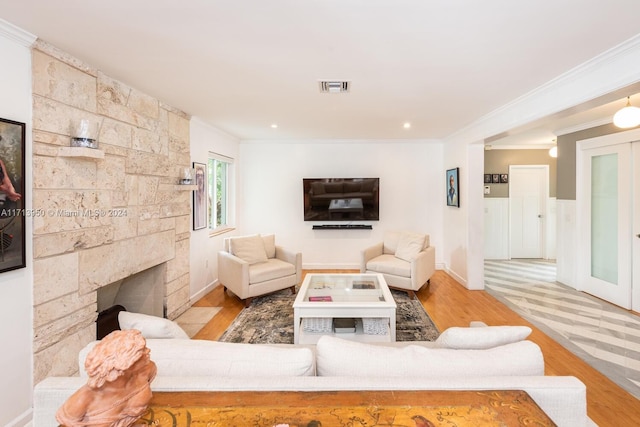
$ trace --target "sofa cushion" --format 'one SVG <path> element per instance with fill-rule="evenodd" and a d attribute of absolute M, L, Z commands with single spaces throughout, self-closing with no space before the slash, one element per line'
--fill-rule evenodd
<path fill-rule="evenodd" d="M 488 326 L 484 327 L 452 327 L 447 329 L 437 338 L 436 343 L 439 347 L 454 349 L 486 349 L 524 340 L 532 333 L 531 328 L 524 326 Z"/>
<path fill-rule="evenodd" d="M 267 235 L 263 235 L 262 237 L 267 258 L 274 258 L 276 253 L 275 236 L 274 234 L 271 234 Z"/>
<path fill-rule="evenodd" d="M 151 339 L 146 341 L 150 352 L 150 359 L 155 362 L 158 370 L 157 376 L 178 377 L 206 376 L 217 377 L 244 377 L 311 376 L 315 374 L 314 356 L 312 350 L 306 347 L 278 346 L 218 342 L 205 340 L 159 340 Z M 81 376 L 87 376 L 84 368 L 84 360 L 89 352 L 98 341 L 88 344 L 80 353 L 79 358 Z"/>
<path fill-rule="evenodd" d="M 145 339 L 189 339 L 188 334 L 176 323 L 168 319 L 139 313 L 135 313 L 124 311 L 118 312 L 118 322 L 122 330 L 133 329 L 139 330 Z"/>
<path fill-rule="evenodd" d="M 368 271 L 372 271 L 384 274 L 389 274 L 409 278 L 411 273 L 411 265 L 410 263 L 391 254 L 385 254 L 375 257 L 366 263 L 366 268 Z"/>
<path fill-rule="evenodd" d="M 249 280 L 250 284 L 258 283 L 287 276 L 296 274 L 295 266 L 294 265 L 276 258 L 267 259 L 267 262 L 254 264 L 249 266 Z"/>
<path fill-rule="evenodd" d="M 230 238 L 230 252 L 234 255 L 250 264 L 254 264 L 262 262 L 266 262 L 268 258 L 265 249 L 264 241 L 260 235 L 255 235 L 236 237 Z"/>
<path fill-rule="evenodd" d="M 383 241 L 383 254 L 395 254 L 398 244 L 400 237 L 402 233 L 398 231 L 385 231 Z"/>
<path fill-rule="evenodd" d="M 395 254 L 396 257 L 409 262 L 413 261 L 424 247 L 425 237 L 423 234 L 411 233 L 402 233 L 399 239 Z"/>
<path fill-rule="evenodd" d="M 418 345 L 409 345 L 402 347 L 393 347 L 355 342 L 329 336 L 323 336 L 318 341 L 316 351 L 316 368 L 319 376 L 378 376 L 441 377 L 455 376 L 470 377 L 529 375 L 544 375 L 544 362 L 541 350 L 536 344 L 530 341 L 522 341 L 484 350 L 461 350 L 437 348 L 429 348 Z"/>

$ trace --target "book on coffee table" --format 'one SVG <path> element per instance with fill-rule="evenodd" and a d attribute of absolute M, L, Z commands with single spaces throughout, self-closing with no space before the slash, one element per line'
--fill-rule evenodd
<path fill-rule="evenodd" d="M 333 323 L 334 333 L 354 333 L 356 330 L 356 320 L 353 318 L 334 318 Z"/>
<path fill-rule="evenodd" d="M 309 299 L 307 299 L 311 302 L 330 302 L 332 301 L 332 297 L 328 295 L 324 296 L 309 296 Z"/>
<path fill-rule="evenodd" d="M 375 283 L 372 281 L 364 280 L 360 280 L 362 281 L 353 281 L 352 286 L 353 289 L 375 289 Z"/>

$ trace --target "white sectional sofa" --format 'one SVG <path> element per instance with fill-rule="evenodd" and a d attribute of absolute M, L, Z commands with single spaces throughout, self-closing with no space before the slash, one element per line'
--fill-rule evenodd
<path fill-rule="evenodd" d="M 451 328 L 445 331 L 436 342 L 410 342 L 386 344 L 364 344 L 327 336 L 320 338 L 316 346 L 239 344 L 180 339 L 146 339 L 152 358 L 158 368 L 158 374 L 152 384 L 153 391 L 264 391 L 403 390 L 525 390 L 558 426 L 576 427 L 596 425 L 587 417 L 585 385 L 575 377 L 544 376 L 544 361 L 540 349 L 535 343 L 523 339 L 527 327 L 491 327 L 486 328 Z M 38 384 L 34 392 L 34 427 L 56 426 L 55 413 L 68 397 L 86 382 L 84 375 L 84 358 L 95 343 L 91 343 L 79 355 L 81 377 L 50 377 Z M 516 334 L 504 328 L 523 328 Z"/>

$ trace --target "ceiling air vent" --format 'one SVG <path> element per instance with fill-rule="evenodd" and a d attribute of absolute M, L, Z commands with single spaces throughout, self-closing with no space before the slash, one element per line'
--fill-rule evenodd
<path fill-rule="evenodd" d="M 350 88 L 350 82 L 346 81 L 320 81 L 319 83 L 320 93 L 344 93 L 349 92 Z"/>

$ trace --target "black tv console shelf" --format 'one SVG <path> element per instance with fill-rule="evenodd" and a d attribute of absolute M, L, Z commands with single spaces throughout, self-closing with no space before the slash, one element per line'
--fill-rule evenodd
<path fill-rule="evenodd" d="M 313 225 L 312 229 L 317 230 L 326 229 L 324 230 L 347 229 L 361 229 L 368 230 L 372 229 L 372 225 L 358 224 L 326 224 L 322 225 Z"/>

